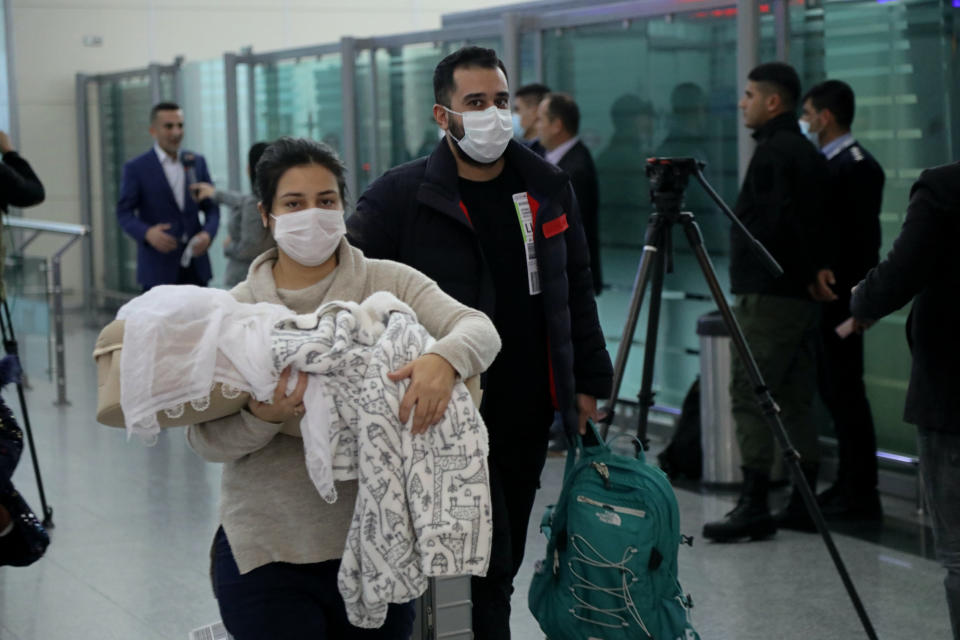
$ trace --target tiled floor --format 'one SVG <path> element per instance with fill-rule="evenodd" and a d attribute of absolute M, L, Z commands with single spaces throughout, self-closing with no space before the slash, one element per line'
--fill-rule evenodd
<path fill-rule="evenodd" d="M 47 556 L 30 568 L 0 568 L 0 640 L 186 639 L 189 630 L 219 618 L 207 576 L 209 543 L 217 524 L 219 469 L 193 455 L 179 430 L 165 434 L 153 449 L 125 439 L 124 432 L 98 425 L 94 419 L 96 380 L 90 356 L 96 331 L 74 327 L 68 337 L 69 407 L 53 407 L 54 387 L 40 369 L 34 373 L 28 399 L 48 498 L 54 509 L 55 527 Z M 677 490 L 683 531 L 698 537 L 693 547 L 680 549 L 680 580 L 695 601 L 694 620 L 704 640 L 725 639 L 861 638 L 865 636 L 819 536 L 782 531 L 771 541 L 725 545 L 709 544 L 698 538 L 703 522 L 721 516 L 731 507 L 732 496 L 702 493 L 695 488 Z M 834 537 L 881 639 L 948 638 L 948 622 L 941 583 L 944 573 L 932 559 L 911 504 L 887 500 L 888 528 L 902 551 L 840 533 Z M 543 637 L 526 608 L 526 591 L 534 562 L 544 547 L 536 526 L 543 507 L 557 496 L 562 472 L 562 459 L 549 459 L 530 529 L 527 558 L 517 582 L 512 637 L 523 640 Z M 36 509 L 40 506 L 29 458 L 25 453 L 14 480 Z M 18 410 L 10 389 L 3 396 Z"/>

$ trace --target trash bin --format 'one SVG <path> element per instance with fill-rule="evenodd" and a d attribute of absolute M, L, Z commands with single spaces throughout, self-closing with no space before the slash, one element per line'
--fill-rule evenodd
<path fill-rule="evenodd" d="M 740 470 L 741 458 L 737 442 L 729 392 L 731 377 L 731 340 L 720 311 L 714 311 L 699 317 L 697 325 L 700 347 L 700 400 L 701 442 L 703 458 L 701 482 L 711 485 L 734 485 L 742 482 L 742 475 Z"/>

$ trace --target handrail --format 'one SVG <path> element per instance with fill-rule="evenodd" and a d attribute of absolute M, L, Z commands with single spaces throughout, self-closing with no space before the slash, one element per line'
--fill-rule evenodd
<path fill-rule="evenodd" d="M 51 221 L 28 219 L 3 215 L 3 224 L 9 227 L 43 232 L 44 231 L 63 234 L 82 236 L 88 235 L 91 232 L 88 226 L 79 224 L 63 223 Z"/>
<path fill-rule="evenodd" d="M 50 258 L 53 283 L 52 292 L 54 319 L 54 346 L 56 354 L 57 399 L 55 405 L 62 406 L 70 404 L 66 397 L 66 384 L 64 330 L 63 325 L 64 320 L 61 263 L 62 256 L 75 242 L 90 235 L 90 227 L 86 225 L 13 217 L 4 215 L 1 220 L 5 226 L 32 232 L 16 249 L 20 253 L 43 232 L 72 236 Z"/>

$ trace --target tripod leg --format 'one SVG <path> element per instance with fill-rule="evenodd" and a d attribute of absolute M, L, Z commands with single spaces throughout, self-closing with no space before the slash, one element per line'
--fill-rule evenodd
<path fill-rule="evenodd" d="M 779 409 L 765 383 L 740 327 L 726 300 L 712 264 L 704 248 L 701 233 L 691 214 L 685 212 L 680 218 L 689 243 L 695 254 L 713 297 L 721 312 L 738 354 L 746 369 L 756 391 L 758 401 L 774 437 L 781 447 L 785 461 L 790 470 L 795 487 L 799 489 L 805 504 L 821 535 L 868 637 L 872 640 L 876 640 L 877 636 L 843 561 L 833 541 L 813 493 L 802 472 L 799 455 L 791 443 L 779 415 Z"/>
<path fill-rule="evenodd" d="M 660 230 L 664 222 L 662 217 L 655 213 L 650 218 L 645 237 L 645 244 L 635 279 L 630 305 L 625 326 L 621 338 L 614 366 L 613 381 L 611 393 L 606 406 L 603 420 L 602 435 L 605 439 L 615 414 L 615 408 L 625 371 L 626 363 L 632 344 L 638 318 L 646 287 L 650 277 L 650 268 L 659 250 L 658 243 L 660 236 Z"/>
<path fill-rule="evenodd" d="M 652 266 L 653 270 L 651 288 L 651 292 L 646 339 L 644 346 L 644 355 L 641 388 L 638 395 L 639 405 L 639 411 L 637 437 L 645 449 L 648 449 L 647 427 L 650 408 L 653 406 L 655 394 L 652 390 L 661 306 L 664 277 L 666 265 L 665 251 L 657 253 Z"/>

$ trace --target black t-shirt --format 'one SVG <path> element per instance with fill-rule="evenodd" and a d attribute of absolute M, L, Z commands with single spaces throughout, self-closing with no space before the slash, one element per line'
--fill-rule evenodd
<path fill-rule="evenodd" d="M 541 436 L 552 420 L 553 410 L 550 392 L 546 326 L 542 294 L 530 295 L 525 247 L 519 216 L 512 195 L 526 190 L 522 177 L 507 164 L 496 179 L 485 182 L 476 182 L 460 178 L 459 186 L 461 198 L 478 238 L 495 286 L 495 311 L 493 321 L 502 341 L 502 349 L 488 372 L 484 396 L 483 413 L 491 438 L 491 444 L 509 437 Z"/>

